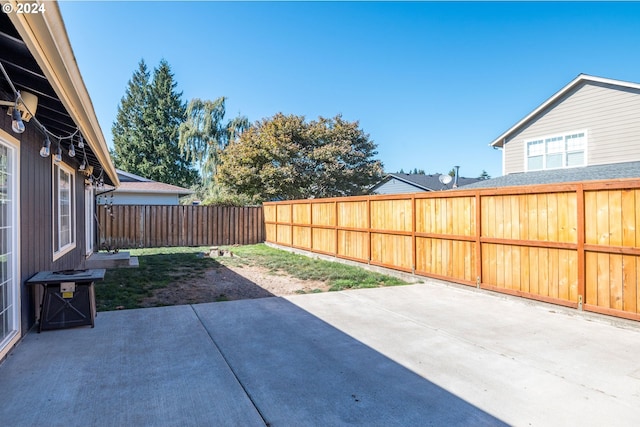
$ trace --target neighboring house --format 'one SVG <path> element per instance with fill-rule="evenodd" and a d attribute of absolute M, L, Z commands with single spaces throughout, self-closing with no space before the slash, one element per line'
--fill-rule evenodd
<path fill-rule="evenodd" d="M 440 181 L 440 174 L 427 175 L 419 174 L 392 173 L 386 175 L 381 182 L 377 184 L 369 190 L 369 194 L 396 194 L 437 191 L 450 189 L 454 188 L 455 180 L 445 185 Z M 476 178 L 472 178 L 458 177 L 457 187 L 462 187 L 474 183 L 481 179 Z"/>
<path fill-rule="evenodd" d="M 562 170 L 640 161 L 640 84 L 581 74 L 525 117 L 489 144 L 503 150 L 503 175 L 539 171 Z"/>
<path fill-rule="evenodd" d="M 0 203 L 1 209 L 0 220 L 0 360 L 35 323 L 36 317 L 33 292 L 23 283 L 39 271 L 73 269 L 80 267 L 85 259 L 97 246 L 94 230 L 94 187 L 88 183 L 91 176 L 106 184 L 117 186 L 119 182 L 108 152 L 107 146 L 74 57 L 57 3 L 46 2 L 46 12 L 29 14 L 7 13 L 0 14 L 0 96 Z M 45 135 L 50 135 L 50 155 L 45 151 Z M 20 121 L 9 114 L 17 106 Z M 61 149 L 61 159 L 54 159 L 59 144 Z M 72 141 L 76 152 L 75 157 L 69 156 Z M 21 98 L 17 104 L 14 89 L 21 92 Z M 79 148 L 81 134 L 85 148 Z"/>
<path fill-rule="evenodd" d="M 184 196 L 194 194 L 192 190 L 168 184 L 158 182 L 130 173 L 119 170 L 116 171 L 121 185 L 117 189 L 108 191 L 99 195 L 97 199 L 99 204 L 128 205 L 179 205 L 179 199 Z"/>
<path fill-rule="evenodd" d="M 491 179 L 481 181 L 464 187 L 464 189 L 504 187 L 511 186 L 536 185 L 561 183 L 566 182 L 577 182 L 595 180 L 603 180 L 633 178 L 640 177 L 640 161 L 635 162 L 630 162 L 571 168 L 536 171 L 524 173 L 514 173 Z"/>

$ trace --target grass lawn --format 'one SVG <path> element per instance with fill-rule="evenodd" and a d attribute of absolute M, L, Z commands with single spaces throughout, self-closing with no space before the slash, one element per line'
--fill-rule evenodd
<path fill-rule="evenodd" d="M 284 272 L 294 277 L 305 280 L 319 280 L 327 282 L 330 286 L 330 291 L 336 291 L 345 289 L 366 288 L 385 286 L 404 285 L 408 283 L 396 278 L 360 268 L 335 262 L 315 259 L 281 250 L 275 249 L 263 244 L 244 246 L 230 249 L 240 257 L 238 258 L 223 258 L 223 263 L 239 265 L 245 264 L 262 266 L 273 272 Z"/>
<path fill-rule="evenodd" d="M 230 248 L 236 256 L 212 258 L 202 256 L 202 252 L 208 252 L 209 247 L 194 247 L 135 249 L 130 251 L 132 256 L 137 256 L 139 260 L 139 268 L 108 269 L 104 279 L 96 288 L 97 307 L 99 311 L 122 309 L 139 308 L 143 299 L 152 295 L 154 290 L 166 287 L 175 282 L 187 282 L 204 277 L 206 271 L 223 265 L 231 267 L 261 266 L 274 273 L 284 273 L 303 280 L 321 280 L 329 284 L 331 291 L 360 288 L 401 285 L 408 284 L 402 280 L 356 267 L 333 262 L 314 259 L 269 247 L 263 244 L 257 244 Z"/>

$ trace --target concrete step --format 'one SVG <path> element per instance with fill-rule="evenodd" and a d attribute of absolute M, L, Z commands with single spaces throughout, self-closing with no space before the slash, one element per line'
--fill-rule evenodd
<path fill-rule="evenodd" d="M 137 257 L 131 257 L 129 252 L 125 251 L 121 251 L 116 253 L 100 252 L 92 254 L 85 262 L 84 269 L 90 269 L 103 268 L 107 269 L 114 268 L 123 268 L 138 267 L 139 265 Z"/>

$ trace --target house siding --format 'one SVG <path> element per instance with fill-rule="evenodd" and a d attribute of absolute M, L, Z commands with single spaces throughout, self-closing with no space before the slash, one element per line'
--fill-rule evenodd
<path fill-rule="evenodd" d="M 395 178 L 392 178 L 387 182 L 383 184 L 375 190 L 375 194 L 398 194 L 411 193 L 422 192 L 426 190 L 424 190 L 412 185 L 406 183 Z"/>
<path fill-rule="evenodd" d="M 25 285 L 25 281 L 39 271 L 70 269 L 79 268 L 84 258 L 85 237 L 84 228 L 85 223 L 84 212 L 84 179 L 76 172 L 76 204 L 75 208 L 76 218 L 76 247 L 55 261 L 53 259 L 52 176 L 52 158 L 42 158 L 39 154 L 42 142 L 42 135 L 33 124 L 27 124 L 25 132 L 20 135 L 12 134 L 10 117 L 2 114 L 0 120 L 1 128 L 16 137 L 20 142 L 19 206 L 20 210 L 20 253 L 19 278 L 21 285 L 21 318 L 22 334 L 26 333 L 35 322 L 36 316 L 36 305 L 33 290 Z M 64 161 L 76 167 L 75 162 L 65 156 Z"/>
<path fill-rule="evenodd" d="M 106 204 L 121 205 L 179 205 L 179 198 L 177 194 L 160 194 L 138 193 L 119 193 L 115 191 L 98 197 L 98 203 L 102 205 Z"/>
<path fill-rule="evenodd" d="M 560 132 L 586 130 L 588 143 L 587 148 L 587 166 L 636 161 L 640 160 L 640 90 L 593 82 L 583 82 L 549 107 L 506 141 L 504 148 L 504 174 L 525 172 L 525 141 L 532 138 L 550 135 Z"/>

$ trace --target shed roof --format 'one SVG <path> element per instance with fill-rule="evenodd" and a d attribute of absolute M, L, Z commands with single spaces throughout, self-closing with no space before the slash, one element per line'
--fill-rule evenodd
<path fill-rule="evenodd" d="M 640 89 L 640 84 L 631 82 L 593 76 L 584 74 L 580 74 L 568 84 L 544 102 L 529 114 L 503 133 L 490 143 L 490 146 L 497 147 L 503 147 L 505 140 L 509 138 L 512 134 L 520 129 L 532 119 L 561 98 L 570 91 L 582 83 L 589 82 L 613 85 L 627 88 Z"/>
<path fill-rule="evenodd" d="M 155 182 L 152 180 L 144 177 L 128 172 L 118 169 L 116 169 L 117 174 L 119 179 L 121 183 L 124 182 Z"/>
<path fill-rule="evenodd" d="M 177 186 L 153 181 L 139 182 L 131 181 L 129 182 L 120 182 L 120 186 L 114 191 L 118 193 L 136 193 L 159 194 L 176 194 L 179 196 L 189 195 L 195 193 L 192 190 Z"/>
<path fill-rule="evenodd" d="M 118 193 L 136 193 L 159 194 L 175 194 L 179 196 L 183 196 L 192 194 L 195 192 L 189 189 L 174 185 L 159 182 L 131 173 L 116 169 L 120 184 L 117 189 L 108 185 L 104 193 L 108 193 L 114 191 Z"/>
<path fill-rule="evenodd" d="M 439 178 L 442 174 L 430 174 L 432 175 L 418 174 L 390 173 L 378 184 L 370 190 L 373 191 L 385 183 L 394 178 L 413 186 L 424 191 L 438 191 L 445 187 L 440 181 Z M 471 178 L 459 177 L 458 182 L 459 187 L 467 185 L 478 181 L 478 178 Z M 447 190 L 452 188 L 453 182 L 452 182 L 446 186 Z"/>

